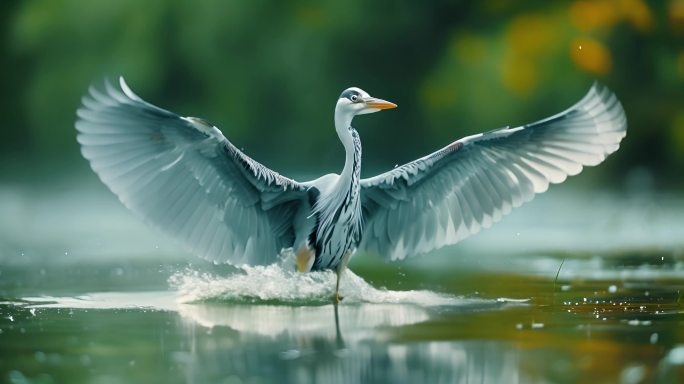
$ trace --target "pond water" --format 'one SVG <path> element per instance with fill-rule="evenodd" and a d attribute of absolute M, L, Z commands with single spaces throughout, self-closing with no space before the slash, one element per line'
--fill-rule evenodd
<path fill-rule="evenodd" d="M 316 383 L 444 383 L 591 382 L 602 383 L 681 382 L 684 377 L 684 319 L 681 303 L 684 284 L 684 202 L 670 195 L 624 196 L 607 193 L 553 192 L 518 210 L 498 225 L 458 245 L 403 263 L 387 264 L 369 255 L 357 255 L 342 280 L 342 303 L 331 305 L 335 275 L 326 272 L 301 275 L 284 264 L 241 269 L 207 264 L 187 254 L 166 237 L 146 228 L 95 183 L 43 192 L 29 192 L 20 188 L 0 188 L 0 383 L 266 383 L 277 382 Z"/>

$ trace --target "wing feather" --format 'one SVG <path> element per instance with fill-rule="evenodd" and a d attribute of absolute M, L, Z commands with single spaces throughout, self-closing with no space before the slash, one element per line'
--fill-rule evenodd
<path fill-rule="evenodd" d="M 365 225 L 361 247 L 379 252 L 392 260 L 427 252 L 445 245 L 453 244 L 495 223 L 512 210 L 548 189 L 549 185 L 563 182 L 567 177 L 580 173 L 584 166 L 598 165 L 610 154 L 617 150 L 626 133 L 626 118 L 620 102 L 608 89 L 595 84 L 583 99 L 570 108 L 558 114 L 531 124 L 514 128 L 505 128 L 471 136 L 461 139 L 434 153 L 380 175 L 362 180 L 362 202 Z M 414 218 L 400 221 L 400 217 Z"/>
<path fill-rule="evenodd" d="M 83 156 L 90 161 L 91 166 L 101 179 L 127 207 L 147 221 L 181 240 L 191 251 L 209 260 L 237 264 L 266 264 L 274 261 L 280 249 L 291 246 L 294 235 L 292 222 L 297 206 L 306 199 L 306 187 L 300 183 L 282 176 L 248 157 L 227 140 L 217 128 L 197 118 L 182 117 L 146 102 L 132 92 L 121 77 L 118 88 L 106 81 L 103 91 L 91 86 L 77 113 L 76 126 Z"/>

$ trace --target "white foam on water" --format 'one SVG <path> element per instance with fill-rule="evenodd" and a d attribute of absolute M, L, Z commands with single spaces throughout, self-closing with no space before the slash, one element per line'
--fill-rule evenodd
<path fill-rule="evenodd" d="M 299 273 L 277 265 L 266 266 L 244 267 L 232 274 L 224 276 L 190 270 L 177 273 L 170 278 L 172 290 L 133 292 L 95 292 L 72 296 L 58 297 L 45 295 L 25 297 L 16 302 L 11 301 L 3 303 L 32 308 L 114 309 L 142 309 L 179 311 L 179 306 L 185 306 L 183 312 L 189 312 L 187 305 L 202 304 L 255 304 L 264 308 L 276 306 L 289 307 L 322 307 L 331 305 L 337 276 L 330 271 Z M 461 297 L 425 290 L 396 291 L 374 287 L 348 269 L 342 277 L 340 293 L 343 298 L 342 306 L 376 310 L 385 310 L 393 307 L 392 311 L 411 306 L 415 308 L 446 307 L 466 307 L 476 309 L 489 309 L 500 306 L 525 304 L 528 299 L 514 299 L 504 298 L 490 299 Z"/>
<path fill-rule="evenodd" d="M 30 308 L 60 308 L 83 309 L 145 309 L 175 311 L 177 307 L 175 292 L 171 291 L 146 291 L 142 292 L 97 292 L 76 296 L 67 296 L 63 297 L 51 296 L 35 296 L 22 298 L 21 301 L 12 303 L 19 306 L 27 306 Z"/>
<path fill-rule="evenodd" d="M 214 274 L 186 271 L 178 273 L 171 277 L 170 282 L 178 291 L 178 302 L 185 303 L 212 301 L 242 302 L 249 303 L 274 303 L 300 305 L 304 304 L 314 305 L 329 304 L 334 294 L 336 275 L 331 271 L 321 271 L 302 273 L 284 269 L 280 265 L 275 264 L 267 266 L 242 267 L 240 271 L 228 276 L 218 276 Z M 350 270 L 346 270 L 342 276 L 340 287 L 340 294 L 343 298 L 343 303 L 412 304 L 423 306 L 448 306 L 481 303 L 487 300 L 458 297 L 425 290 L 395 291 L 374 287 Z"/>

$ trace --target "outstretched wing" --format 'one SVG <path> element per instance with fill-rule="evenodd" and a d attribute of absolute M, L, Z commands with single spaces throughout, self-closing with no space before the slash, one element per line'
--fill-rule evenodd
<path fill-rule="evenodd" d="M 193 252 L 208 260 L 236 264 L 267 264 L 273 262 L 281 249 L 292 245 L 294 234 L 292 220 L 296 210 L 306 196 L 306 188 L 296 181 L 284 177 L 248 157 L 227 140 L 217 128 L 198 118 L 182 117 L 146 102 L 132 92 L 121 77 L 119 90 L 106 81 L 104 92 L 91 87 L 77 112 L 76 126 L 83 156 L 90 161 L 91 166 L 105 184 L 117 195 L 124 205 L 153 225 L 180 239 Z"/>
<path fill-rule="evenodd" d="M 581 101 L 564 112 L 540 121 L 516 128 L 507 128 L 463 138 L 434 153 L 378 176 L 362 180 L 362 203 L 364 215 L 363 237 L 361 247 L 377 251 L 391 260 L 402 259 L 409 255 L 421 254 L 443 246 L 455 243 L 498 221 L 513 208 L 532 199 L 535 194 L 546 191 L 550 183 L 561 183 L 570 175 L 577 175 L 584 167 L 597 165 L 618 148 L 620 142 L 626 133 L 626 116 L 617 98 L 607 89 L 595 84 Z"/>

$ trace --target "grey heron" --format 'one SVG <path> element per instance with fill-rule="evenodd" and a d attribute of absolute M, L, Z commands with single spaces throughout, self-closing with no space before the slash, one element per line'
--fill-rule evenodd
<path fill-rule="evenodd" d="M 578 174 L 584 166 L 596 166 L 617 149 L 626 132 L 626 117 L 618 100 L 607 88 L 595 84 L 581 100 L 565 111 L 540 121 L 513 128 L 503 128 L 462 138 L 428 155 L 371 178 L 361 178 L 361 139 L 351 124 L 355 116 L 397 107 L 393 103 L 372 97 L 367 92 L 355 87 L 344 90 L 337 101 L 334 114 L 334 127 L 345 150 L 345 161 L 341 174 L 328 174 L 314 180 L 302 182 L 283 176 L 249 157 L 228 140 L 217 127 L 199 118 L 182 116 L 148 103 L 131 91 L 122 77 L 117 87 L 106 81 L 103 91 L 91 86 L 77 113 L 76 126 L 82 153 L 100 178 L 119 198 L 123 204 L 146 221 L 179 239 L 194 253 L 216 263 L 259 265 L 272 264 L 285 251 L 294 252 L 297 270 L 304 272 L 330 269 L 336 272 L 335 300 L 339 302 L 340 277 L 352 255 L 359 249 L 376 252 L 390 260 L 402 259 L 455 243 L 491 225 L 538 193 L 546 191 L 550 183 L 561 183 L 570 175 Z"/>

